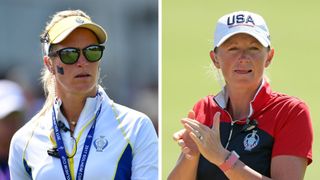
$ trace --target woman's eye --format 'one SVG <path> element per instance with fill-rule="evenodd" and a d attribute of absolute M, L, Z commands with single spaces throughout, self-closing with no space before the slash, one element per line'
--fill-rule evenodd
<path fill-rule="evenodd" d="M 253 50 L 259 50 L 259 48 L 257 47 L 251 47 L 248 49 Z"/>
<path fill-rule="evenodd" d="M 231 47 L 227 49 L 229 50 L 227 51 L 235 51 L 239 49 L 240 48 L 235 47 Z"/>

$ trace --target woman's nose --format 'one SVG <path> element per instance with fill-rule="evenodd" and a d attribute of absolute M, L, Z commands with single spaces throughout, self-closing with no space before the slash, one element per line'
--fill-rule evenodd
<path fill-rule="evenodd" d="M 83 66 L 89 63 L 83 53 L 84 52 L 81 52 L 78 60 L 77 63 L 78 66 Z"/>
<path fill-rule="evenodd" d="M 239 55 L 239 60 L 241 63 L 246 62 L 250 59 L 250 55 L 248 50 L 242 50 L 240 56 Z"/>

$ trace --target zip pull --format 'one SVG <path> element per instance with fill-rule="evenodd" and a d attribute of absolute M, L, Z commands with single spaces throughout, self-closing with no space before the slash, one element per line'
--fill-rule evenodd
<path fill-rule="evenodd" d="M 258 125 L 258 121 L 256 120 L 255 119 L 250 121 L 250 120 L 248 117 L 246 120 L 246 123 L 243 127 L 241 131 L 242 132 L 246 132 L 251 130 L 257 127 Z"/>
<path fill-rule="evenodd" d="M 231 139 L 233 131 L 233 127 L 236 121 L 231 121 L 231 128 L 228 139 L 227 144 L 226 143 L 225 149 L 227 149 Z"/>

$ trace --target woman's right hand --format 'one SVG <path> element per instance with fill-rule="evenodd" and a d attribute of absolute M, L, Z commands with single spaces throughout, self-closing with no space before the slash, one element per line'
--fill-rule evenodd
<path fill-rule="evenodd" d="M 190 134 L 190 131 L 185 129 L 182 129 L 173 134 L 173 138 L 178 144 L 181 148 L 182 153 L 184 154 L 186 158 L 191 160 L 192 159 L 199 156 L 200 154 L 199 150 L 196 144 L 192 139 L 189 134 Z M 188 118 L 182 118 L 185 119 L 195 119 L 195 115 L 194 111 L 190 110 L 188 114 Z"/>

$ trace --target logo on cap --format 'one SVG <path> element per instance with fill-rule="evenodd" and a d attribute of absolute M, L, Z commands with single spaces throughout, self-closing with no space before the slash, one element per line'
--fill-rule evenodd
<path fill-rule="evenodd" d="M 84 22 L 84 20 L 79 17 L 77 19 L 76 17 L 76 22 L 80 24 L 83 24 Z"/>
<path fill-rule="evenodd" d="M 227 24 L 229 27 L 230 28 L 234 26 L 242 25 L 246 25 L 253 26 L 255 25 L 255 23 L 253 19 L 250 15 L 240 14 L 236 14 L 238 15 L 233 15 L 228 17 L 227 20 Z"/>
<path fill-rule="evenodd" d="M 266 24 L 263 18 L 259 15 L 251 12 L 245 11 L 237 11 L 239 12 L 234 12 L 223 16 L 219 19 L 217 23 L 216 28 L 214 35 L 214 47 L 218 47 L 223 43 L 229 38 L 234 35 L 240 33 L 245 33 L 250 35 L 257 39 L 264 47 L 266 47 L 270 46 L 269 32 Z"/>

